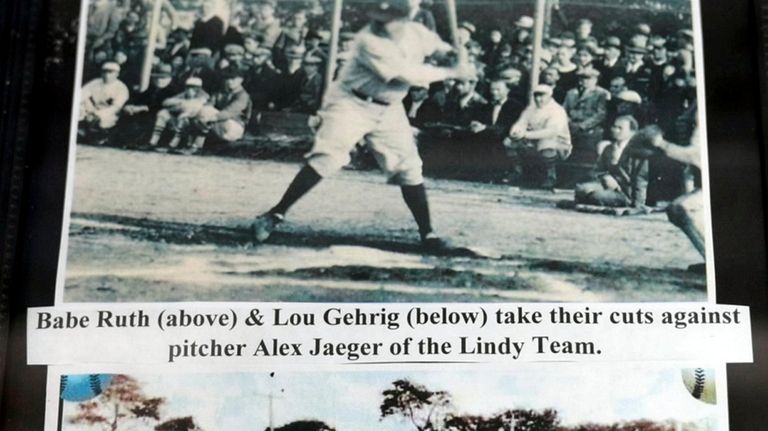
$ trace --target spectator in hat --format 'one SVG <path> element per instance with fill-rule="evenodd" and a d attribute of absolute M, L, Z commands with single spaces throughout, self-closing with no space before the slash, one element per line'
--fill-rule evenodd
<path fill-rule="evenodd" d="M 512 182 L 517 182 L 525 175 L 531 178 L 538 187 L 550 189 L 554 187 L 557 180 L 556 163 L 568 158 L 571 152 L 571 139 L 568 122 L 568 116 L 564 108 L 552 99 L 552 89 L 549 85 L 539 84 L 534 89 L 533 102 L 527 106 L 516 123 L 510 129 L 509 136 L 504 139 L 503 143 L 507 150 L 512 169 Z"/>
<path fill-rule="evenodd" d="M 603 136 L 603 123 L 606 117 L 607 109 L 607 103 L 610 98 L 610 92 L 598 86 L 599 71 L 592 69 L 586 69 L 578 73 L 578 86 L 568 91 L 563 106 L 569 117 L 569 126 L 574 148 L 585 161 L 594 162 L 597 154 L 596 146 Z"/>
<path fill-rule="evenodd" d="M 577 203 L 611 207 L 643 207 L 646 201 L 649 173 L 649 163 L 647 159 L 635 157 L 631 151 L 625 151 L 630 141 L 638 129 L 638 124 L 632 116 L 624 115 L 615 119 L 611 126 L 611 136 L 609 140 L 600 142 L 598 146 L 599 155 L 594 176 L 592 181 L 577 184 L 575 191 L 575 199 Z"/>
<path fill-rule="evenodd" d="M 528 96 L 528 87 L 524 82 L 524 76 L 520 68 L 509 65 L 502 68 L 498 73 L 498 77 L 506 83 L 509 89 L 509 97 L 519 101 L 527 100 Z"/>
<path fill-rule="evenodd" d="M 511 39 L 511 44 L 514 52 L 517 53 L 521 52 L 528 46 L 532 44 L 532 33 L 534 24 L 534 20 L 529 16 L 522 16 L 514 23 L 514 27 Z"/>
<path fill-rule="evenodd" d="M 623 75 L 626 79 L 628 88 L 638 92 L 645 100 L 648 96 L 652 72 L 650 66 L 645 63 L 645 56 L 647 52 L 645 48 L 633 46 L 629 46 L 626 51 L 628 56 Z"/>
<path fill-rule="evenodd" d="M 455 126 L 468 128 L 470 123 L 478 117 L 480 111 L 488 102 L 476 91 L 477 79 L 457 80 L 455 87 L 455 94 L 449 100 L 445 108 L 446 122 Z"/>
<path fill-rule="evenodd" d="M 250 68 L 246 73 L 244 80 L 244 87 L 250 96 L 253 104 L 253 109 L 257 111 L 264 111 L 273 110 L 275 107 L 276 94 L 279 90 L 279 85 L 275 84 L 280 82 L 281 78 L 279 71 L 273 68 L 269 60 L 271 56 L 271 50 L 264 48 L 257 48 L 253 54 L 252 63 Z"/>
<path fill-rule="evenodd" d="M 413 86 L 409 88 L 408 95 L 404 98 L 403 103 L 409 122 L 413 127 L 421 128 L 427 123 L 439 121 L 442 116 L 440 109 L 429 95 L 429 88 L 421 86 Z"/>
<path fill-rule="evenodd" d="M 131 89 L 136 87 L 140 84 L 142 63 L 144 53 L 147 42 L 147 33 L 140 25 L 140 17 L 134 12 L 130 12 L 121 23 L 111 42 L 112 50 L 115 54 L 115 60 L 117 60 L 117 52 L 123 53 L 124 59 L 118 62 L 121 66 L 121 74 L 120 79 L 124 83 Z"/>
<path fill-rule="evenodd" d="M 108 131 L 116 125 L 122 108 L 129 98 L 129 91 L 125 84 L 118 79 L 120 67 L 116 62 L 107 62 L 102 65 L 102 73 L 101 77 L 91 80 L 82 87 L 81 92 L 79 118 L 80 123 L 78 133 L 81 138 L 92 141 L 98 144 L 102 144 L 106 142 L 108 135 Z"/>
<path fill-rule="evenodd" d="M 610 36 L 605 39 L 603 46 L 604 54 L 603 59 L 595 64 L 595 68 L 600 71 L 601 75 L 600 76 L 599 85 L 606 88 L 610 85 L 612 79 L 623 74 L 625 70 L 625 66 L 621 58 L 622 50 L 621 40 L 615 36 Z"/>
<path fill-rule="evenodd" d="M 147 89 L 142 92 L 132 95 L 124 107 L 113 136 L 113 140 L 121 140 L 125 142 L 115 142 L 119 145 L 124 144 L 135 145 L 136 142 L 144 142 L 148 139 L 152 124 L 164 101 L 178 92 L 178 88 L 173 84 L 172 69 L 171 65 L 166 63 L 160 63 L 152 70 L 150 83 Z"/>
<path fill-rule="evenodd" d="M 185 87 L 184 91 L 163 101 L 162 108 L 157 114 L 152 134 L 149 141 L 150 147 L 155 147 L 159 144 L 162 134 L 167 130 L 171 131 L 173 134 L 168 144 L 169 148 L 177 148 L 188 132 L 192 120 L 198 116 L 210 97 L 202 88 L 202 80 L 197 77 L 190 77 L 185 83 Z"/>
<path fill-rule="evenodd" d="M 245 49 L 242 45 L 232 43 L 225 45 L 222 51 L 222 58 L 226 63 L 226 67 L 232 66 L 236 66 L 239 68 L 245 68 Z"/>
<path fill-rule="evenodd" d="M 301 84 L 305 78 L 305 74 L 302 67 L 304 62 L 305 52 L 305 47 L 296 45 L 289 48 L 286 53 L 286 68 L 281 71 L 281 80 L 277 84 L 280 88 L 277 97 L 276 104 L 278 109 L 286 109 L 298 100 L 300 93 Z"/>
<path fill-rule="evenodd" d="M 259 35 L 262 39 L 262 46 L 269 49 L 273 48 L 282 31 L 281 21 L 275 16 L 276 0 L 259 0 L 256 2 L 257 12 L 254 24 L 252 28 L 252 32 Z"/>
<path fill-rule="evenodd" d="M 553 91 L 553 98 L 558 104 L 562 104 L 565 98 L 567 91 L 560 86 L 559 83 L 560 76 L 558 71 L 556 67 L 549 66 L 542 71 L 540 77 L 540 84 L 544 84 L 552 87 Z"/>
<path fill-rule="evenodd" d="M 589 47 L 585 45 L 581 45 L 576 51 L 574 58 L 574 63 L 577 67 L 577 73 L 589 69 L 594 69 L 593 61 L 594 59 L 594 53 Z"/>
<path fill-rule="evenodd" d="M 299 89 L 298 97 L 285 109 L 292 112 L 296 112 L 314 115 L 320 107 L 324 86 L 323 77 L 320 72 L 323 60 L 321 58 L 312 56 L 306 56 L 303 60 L 302 70 L 303 74 Z"/>
<path fill-rule="evenodd" d="M 303 9 L 299 9 L 294 12 L 289 21 L 289 25 L 283 28 L 280 35 L 276 40 L 272 49 L 272 57 L 273 63 L 280 71 L 285 71 L 287 61 L 286 56 L 287 50 L 295 46 L 301 45 L 305 45 L 305 40 L 309 30 L 307 22 L 307 11 Z"/>
<path fill-rule="evenodd" d="M 436 31 L 436 22 L 434 16 L 430 10 L 424 7 L 422 0 L 408 0 L 409 12 L 409 17 L 411 21 L 420 23 L 430 30 L 432 31 Z"/>
<path fill-rule="evenodd" d="M 473 38 L 476 32 L 476 26 L 470 22 L 466 21 L 462 21 L 458 27 L 458 38 L 460 45 L 466 47 Z"/>
<path fill-rule="evenodd" d="M 178 88 L 183 88 L 184 84 L 189 77 L 199 77 L 203 82 L 204 89 L 210 94 L 219 86 L 219 78 L 215 70 L 212 55 L 212 51 L 206 47 L 200 47 L 191 49 L 185 65 L 177 72 L 175 81 Z"/>
<path fill-rule="evenodd" d="M 328 58 L 328 54 L 325 49 L 321 48 L 322 37 L 317 31 L 311 30 L 306 34 L 305 42 L 306 56 L 310 56 L 319 58 L 322 60 L 321 67 L 321 73 L 326 67 Z"/>
<path fill-rule="evenodd" d="M 243 86 L 243 72 L 235 67 L 230 67 L 223 72 L 224 85 L 222 90 L 212 96 L 207 105 L 202 108 L 190 127 L 193 141 L 188 153 L 196 153 L 201 151 L 208 137 L 212 137 L 225 142 L 233 142 L 241 139 L 245 131 L 245 127 L 250 119 L 252 108 L 251 100 Z"/>
<path fill-rule="evenodd" d="M 593 24 L 591 20 L 584 18 L 578 20 L 575 30 L 575 36 L 577 44 L 582 44 L 588 40 L 592 36 L 592 32 Z"/>
<path fill-rule="evenodd" d="M 503 36 L 501 30 L 497 28 L 493 28 L 489 33 L 488 41 L 484 48 L 484 55 L 483 60 L 492 71 L 499 63 L 501 49 L 503 45 Z"/>
<path fill-rule="evenodd" d="M 222 39 L 224 35 L 224 21 L 217 15 L 220 0 L 203 0 L 202 4 L 201 15 L 195 23 L 191 33 L 190 44 L 190 49 L 201 48 L 206 48 L 215 54 L 220 48 Z"/>

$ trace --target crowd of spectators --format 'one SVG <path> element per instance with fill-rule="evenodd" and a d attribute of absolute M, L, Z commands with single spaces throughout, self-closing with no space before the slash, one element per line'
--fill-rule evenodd
<path fill-rule="evenodd" d="M 637 22 L 619 29 L 583 18 L 567 24 L 548 24 L 543 44 L 539 81 L 531 87 L 534 18 L 525 15 L 510 17 L 505 27 L 465 21 L 459 24 L 459 40 L 478 73 L 477 79 L 462 81 L 447 80 L 429 88 L 412 88 L 404 102 L 406 113 L 424 145 L 446 142 L 502 154 L 509 166 L 501 180 L 550 188 L 557 184 L 557 165 L 564 161 L 583 168 L 594 180 L 578 188 L 577 200 L 603 205 L 645 205 L 648 185 L 663 178 L 680 192 L 686 178 L 682 169 L 651 160 L 634 160 L 622 150 L 637 129 L 656 124 L 670 141 L 685 143 L 694 131 L 697 105 L 693 34 L 689 18 L 675 14 L 675 28 L 659 31 L 649 22 Z M 364 24 L 364 6 L 354 5 L 359 11 L 346 10 L 336 65 L 328 65 L 329 9 L 323 2 L 299 2 L 202 0 L 192 26 L 180 25 L 179 11 L 164 0 L 148 88 L 140 88 L 153 2 L 144 0 L 96 0 L 91 3 L 88 20 L 79 132 L 81 140 L 99 143 L 123 135 L 135 143 L 193 153 L 201 150 L 208 139 L 230 142 L 241 139 L 251 126 L 256 112 L 275 111 L 314 114 L 319 108 L 324 88 L 324 73 L 330 66 L 337 70 L 349 57 L 354 41 L 354 31 Z M 411 18 L 435 31 L 437 25 L 430 0 L 413 0 Z"/>

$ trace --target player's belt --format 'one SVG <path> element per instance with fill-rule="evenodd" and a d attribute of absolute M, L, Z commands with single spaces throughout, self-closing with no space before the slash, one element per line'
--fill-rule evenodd
<path fill-rule="evenodd" d="M 390 104 L 388 101 L 377 99 L 362 92 L 352 88 L 351 93 L 360 99 L 370 103 L 372 103 L 384 106 L 389 106 Z"/>

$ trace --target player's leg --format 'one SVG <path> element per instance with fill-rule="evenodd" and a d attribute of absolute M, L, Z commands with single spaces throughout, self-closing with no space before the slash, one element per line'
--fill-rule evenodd
<path fill-rule="evenodd" d="M 674 200 L 667 209 L 667 214 L 670 221 L 684 232 L 701 255 L 705 257 L 705 241 L 704 237 L 703 204 L 702 194 L 701 190 L 697 190 L 691 193 L 686 194 Z"/>
<path fill-rule="evenodd" d="M 257 217 L 252 225 L 253 236 L 256 242 L 264 242 L 284 219 L 290 208 L 311 190 L 325 177 L 331 176 L 350 161 L 349 153 L 356 143 L 362 139 L 368 131 L 373 128 L 376 117 L 375 113 L 367 112 L 356 102 L 350 99 L 340 99 L 328 104 L 320 114 L 322 118 L 322 122 L 317 132 L 312 150 L 306 156 L 307 162 L 294 178 L 282 196 L 279 202 L 267 212 Z"/>
<path fill-rule="evenodd" d="M 152 134 L 149 143 L 150 146 L 157 146 L 164 131 L 168 123 L 172 117 L 171 113 L 166 109 L 161 109 L 157 114 L 154 125 Z"/>
<path fill-rule="evenodd" d="M 442 251 L 450 248 L 450 244 L 436 234 L 433 228 L 424 181 L 422 174 L 422 161 L 402 105 L 388 108 L 378 127 L 369 137 L 369 146 L 382 170 L 389 176 L 389 183 L 400 185 L 403 198 L 417 225 L 422 243 L 427 248 L 433 251 Z"/>

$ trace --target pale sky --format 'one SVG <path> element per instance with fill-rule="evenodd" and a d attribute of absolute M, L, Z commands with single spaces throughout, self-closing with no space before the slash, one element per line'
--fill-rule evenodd
<path fill-rule="evenodd" d="M 645 418 L 658 420 L 673 419 L 681 421 L 715 421 L 719 408 L 693 399 L 682 384 L 680 369 L 624 364 L 618 369 L 615 365 L 593 364 L 589 365 L 560 364 L 516 364 L 514 370 L 398 371 L 298 372 L 281 371 L 271 379 L 268 372 L 248 373 L 202 374 L 191 373 L 158 375 L 132 373 L 142 384 L 147 395 L 165 397 L 167 401 L 164 412 L 164 418 L 192 415 L 205 431 L 242 430 L 263 431 L 268 425 L 268 395 L 271 389 L 276 395 L 273 408 L 276 427 L 298 419 L 316 419 L 324 421 L 340 431 L 413 431 L 412 425 L 391 417 L 380 422 L 378 408 L 382 398 L 381 394 L 395 379 L 408 378 L 433 390 L 446 390 L 452 395 L 457 413 L 488 415 L 512 408 L 556 408 L 565 425 L 586 422 L 610 423 L 617 421 Z M 65 415 L 72 410 L 73 404 L 65 407 Z M 89 429 L 70 426 L 64 430 Z"/>

